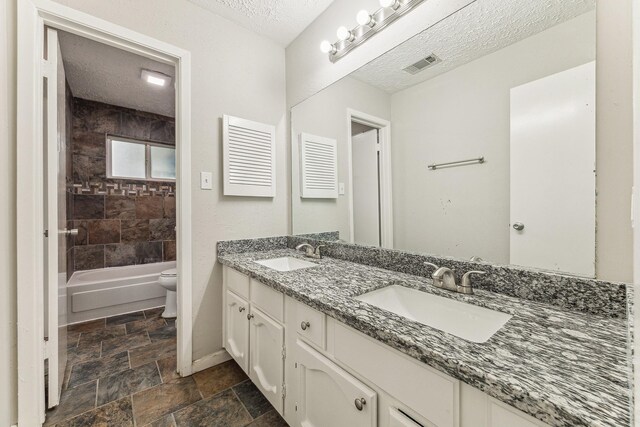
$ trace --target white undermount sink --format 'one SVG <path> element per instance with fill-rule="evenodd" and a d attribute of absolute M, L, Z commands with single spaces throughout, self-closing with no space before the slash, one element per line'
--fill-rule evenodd
<path fill-rule="evenodd" d="M 398 285 L 392 285 L 360 295 L 356 299 L 407 318 L 475 343 L 484 343 L 501 328 L 505 325 L 512 316 L 508 314 L 458 301 Z"/>
<path fill-rule="evenodd" d="M 280 257 L 282 258 L 277 258 L 255 261 L 256 263 L 281 272 L 285 272 L 297 270 L 317 266 L 317 264 L 296 258 L 292 257 Z"/>

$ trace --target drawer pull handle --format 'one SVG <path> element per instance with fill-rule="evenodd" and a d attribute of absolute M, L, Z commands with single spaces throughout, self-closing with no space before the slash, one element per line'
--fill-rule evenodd
<path fill-rule="evenodd" d="M 306 321 L 302 321 L 300 326 L 303 331 L 310 327 L 310 322 Z"/>
<path fill-rule="evenodd" d="M 366 404 L 366 400 L 363 398 L 356 398 L 354 402 L 356 407 L 358 411 L 362 411 L 364 407 Z"/>
<path fill-rule="evenodd" d="M 247 314 L 247 319 L 250 320 L 254 318 L 254 314 Z"/>
<path fill-rule="evenodd" d="M 246 308 L 241 306 L 239 308 L 239 312 L 241 312 L 245 311 Z"/>

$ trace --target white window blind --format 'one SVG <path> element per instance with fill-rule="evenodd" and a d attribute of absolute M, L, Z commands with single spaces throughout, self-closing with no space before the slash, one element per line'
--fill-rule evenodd
<path fill-rule="evenodd" d="M 223 153 L 224 195 L 236 196 L 275 197 L 275 126 L 269 125 L 235 117 L 223 115 Z"/>
<path fill-rule="evenodd" d="M 306 198 L 338 198 L 337 156 L 337 140 L 304 133 L 300 133 L 301 177 L 301 197 Z"/>

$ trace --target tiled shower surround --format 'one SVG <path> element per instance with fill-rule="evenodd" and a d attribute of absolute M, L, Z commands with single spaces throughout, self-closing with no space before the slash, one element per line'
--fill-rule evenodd
<path fill-rule="evenodd" d="M 171 182 L 154 182 L 112 179 L 106 179 L 106 134 L 142 140 L 175 144 L 175 123 L 173 118 L 72 97 L 71 105 L 67 105 L 67 114 L 71 113 L 71 146 L 67 158 L 72 166 L 67 172 L 68 196 L 67 211 L 68 227 L 78 229 L 78 235 L 68 243 L 68 276 L 74 271 L 176 260 L 175 224 L 175 184 Z"/>

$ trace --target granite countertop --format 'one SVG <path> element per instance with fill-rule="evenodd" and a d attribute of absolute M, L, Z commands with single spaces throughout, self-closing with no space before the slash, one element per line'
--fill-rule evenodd
<path fill-rule="evenodd" d="M 435 288 L 429 279 L 331 258 L 307 259 L 319 266 L 290 272 L 278 272 L 252 261 L 287 256 L 303 258 L 302 254 L 291 249 L 278 249 L 258 252 L 227 254 L 217 257 L 221 263 L 255 278 L 263 283 L 332 317 L 426 364 L 466 383 L 551 425 L 560 426 L 628 426 L 631 422 L 631 359 L 627 341 L 627 320 L 582 313 L 477 289 L 474 295 L 463 295 Z M 353 297 L 391 284 L 399 284 L 434 294 L 508 313 L 514 317 L 485 343 L 473 343 L 359 301 Z"/>

